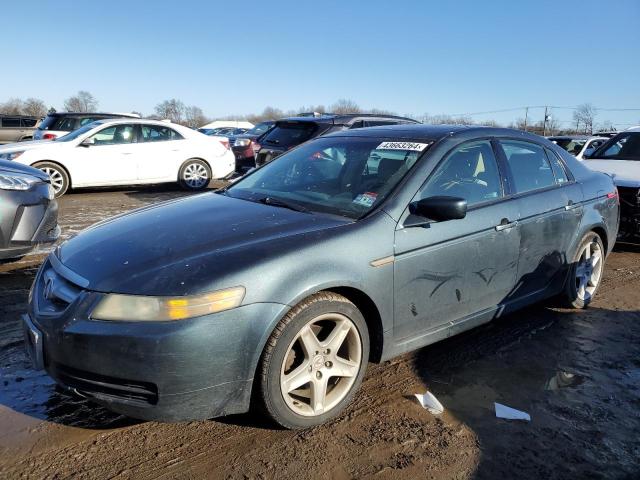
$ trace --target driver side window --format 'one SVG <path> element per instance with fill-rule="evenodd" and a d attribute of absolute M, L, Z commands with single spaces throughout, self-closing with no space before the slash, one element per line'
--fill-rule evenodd
<path fill-rule="evenodd" d="M 434 196 L 448 196 L 464 198 L 469 206 L 471 206 L 493 200 L 503 196 L 501 181 L 496 159 L 490 141 L 485 140 L 463 144 L 452 151 L 430 176 L 420 193 L 419 198 L 423 199 Z"/>
<path fill-rule="evenodd" d="M 116 125 L 114 126 L 108 127 L 101 130 L 92 136 L 95 146 L 106 145 L 113 145 L 133 143 L 136 142 L 134 126 L 132 125 Z"/>

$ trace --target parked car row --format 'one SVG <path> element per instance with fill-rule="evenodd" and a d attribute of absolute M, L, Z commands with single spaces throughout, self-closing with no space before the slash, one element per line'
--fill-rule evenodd
<path fill-rule="evenodd" d="M 547 137 L 549 140 L 558 145 L 580 160 L 591 154 L 599 147 L 607 141 L 609 137 L 592 136 L 584 135 L 568 135 L 564 136 L 555 136 Z"/>

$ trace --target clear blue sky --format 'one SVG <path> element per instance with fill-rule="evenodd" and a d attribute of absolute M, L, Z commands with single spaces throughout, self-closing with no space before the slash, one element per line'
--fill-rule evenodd
<path fill-rule="evenodd" d="M 269 104 L 286 110 L 313 104 L 329 105 L 339 98 L 350 98 L 364 108 L 377 107 L 405 114 L 479 112 L 528 105 L 574 106 L 588 101 L 599 107 L 640 108 L 640 0 L 482 1 L 300 1 L 144 1 L 58 1 L 3 2 L 0 102 L 12 97 L 38 97 L 59 109 L 64 99 L 81 89 L 90 91 L 100 101 L 100 110 L 153 112 L 155 104 L 172 97 L 201 107 L 209 117 L 258 112 Z M 621 123 L 640 123 L 640 111 L 632 112 L 599 112 L 598 119 Z M 524 113 L 510 112 L 473 117 L 507 121 Z M 558 118 L 571 119 L 570 110 L 553 112 Z M 534 121 L 543 115 L 540 110 L 531 112 Z"/>

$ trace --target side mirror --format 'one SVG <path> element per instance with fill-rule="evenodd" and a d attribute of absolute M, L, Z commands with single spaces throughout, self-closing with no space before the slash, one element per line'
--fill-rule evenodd
<path fill-rule="evenodd" d="M 409 205 L 410 216 L 405 223 L 405 226 L 424 224 L 426 219 L 438 222 L 465 218 L 467 211 L 467 201 L 461 197 L 441 196 L 433 196 L 414 202 Z"/>
<path fill-rule="evenodd" d="M 88 137 L 80 143 L 80 146 L 87 147 L 91 146 L 95 144 L 95 138 L 93 137 Z"/>

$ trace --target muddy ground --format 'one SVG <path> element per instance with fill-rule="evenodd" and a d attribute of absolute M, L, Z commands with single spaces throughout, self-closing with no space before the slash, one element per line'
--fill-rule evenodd
<path fill-rule="evenodd" d="M 579 312 L 536 306 L 384 364 L 371 366 L 354 404 L 334 423 L 301 433 L 278 430 L 258 416 L 249 414 L 200 422 L 169 424 L 141 422 L 115 415 L 80 398 L 61 393 L 46 375 L 32 371 L 24 354 L 18 315 L 25 310 L 29 286 L 43 256 L 41 252 L 14 263 L 0 265 L 0 478 L 336 478 L 502 478 L 573 478 L 612 479 L 640 477 L 640 248 L 620 246 L 608 259 L 603 285 L 590 309 Z M 103 217 L 185 194 L 175 189 L 153 188 L 141 190 L 98 191 L 66 195 L 60 202 L 64 239 Z M 447 409 L 443 415 L 435 416 L 422 409 L 411 395 L 429 389 Z M 495 418 L 494 401 L 528 412 L 532 422 L 505 421 Z"/>

